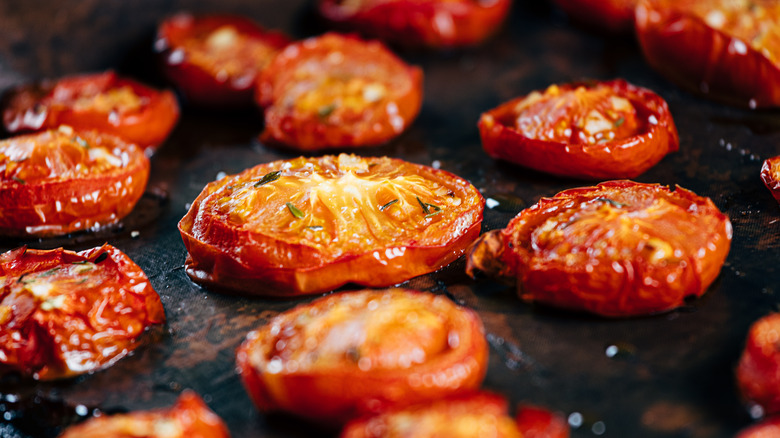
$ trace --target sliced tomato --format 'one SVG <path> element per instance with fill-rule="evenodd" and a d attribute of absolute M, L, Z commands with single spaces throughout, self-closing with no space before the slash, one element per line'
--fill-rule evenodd
<path fill-rule="evenodd" d="M 636 8 L 636 25 L 638 38 L 646 59 L 651 66 L 672 81 L 694 92 L 722 101 L 749 108 L 772 107 L 780 106 L 780 3 L 773 0 L 740 1 L 718 0 L 704 2 L 695 0 L 641 0 Z"/>
<path fill-rule="evenodd" d="M 530 405 L 521 405 L 518 409 L 516 416 L 516 421 L 519 429 L 522 433 L 523 438 L 568 438 L 570 434 L 570 430 L 566 419 L 561 416 L 546 409 Z"/>
<path fill-rule="evenodd" d="M 767 419 L 757 424 L 751 426 L 739 432 L 734 438 L 774 438 L 780 436 L 780 417 L 776 417 Z"/>
<path fill-rule="evenodd" d="M 780 349 L 778 345 L 778 333 L 780 333 L 780 313 L 773 313 L 760 319 L 751 326 L 747 338 L 745 348 L 740 359 L 736 372 L 737 382 L 743 396 L 747 401 L 760 405 L 766 414 L 773 414 L 780 413 Z"/>
<path fill-rule="evenodd" d="M 149 161 L 141 149 L 116 137 L 92 131 L 78 131 L 64 124 L 59 129 L 19 136 L 0 141 L 0 234 L 19 236 L 31 235 L 40 236 L 61 235 L 80 230 L 93 230 L 119 221 L 131 211 L 144 192 L 150 171 Z"/>
<path fill-rule="evenodd" d="M 488 351 L 481 321 L 475 312 L 458 306 L 443 296 L 401 289 L 367 290 L 330 295 L 278 315 L 264 327 L 250 334 L 237 352 L 238 369 L 245 386 L 258 408 L 263 411 L 282 411 L 326 423 L 340 423 L 361 414 L 377 412 L 390 407 L 435 400 L 442 397 L 476 390 L 486 374 Z"/>
<path fill-rule="evenodd" d="M 388 41 L 414 46 L 424 46 L 436 48 L 474 45 L 482 42 L 498 30 L 508 14 L 512 1 L 508 0 L 350 0 L 319 0 L 318 7 L 321 14 L 334 25 L 351 30 L 356 30 L 366 35 Z"/>
<path fill-rule="evenodd" d="M 517 282 L 519 296 L 525 300 L 612 317 L 623 317 L 667 311 L 683 305 L 686 298 L 701 296 L 718 275 L 729 250 L 732 233 L 730 221 L 710 200 L 679 187 L 673 191 L 665 186 L 624 181 L 611 181 L 594 186 L 566 190 L 550 198 L 543 198 L 535 205 L 523 211 L 510 222 L 507 228 L 483 235 L 470 252 L 467 270 L 472 275 L 479 270 Z"/>
<path fill-rule="evenodd" d="M 478 124 L 484 149 L 491 156 L 544 172 L 560 176 L 587 179 L 629 178 L 637 176 L 656 164 L 668 153 L 678 150 L 679 144 L 678 134 L 666 102 L 652 91 L 632 85 L 623 80 L 553 85 L 542 92 L 535 91 L 526 96 L 512 100 L 482 114 Z"/>
<path fill-rule="evenodd" d="M 159 297 L 140 268 L 119 249 L 106 245 L 77 253 L 60 248 L 53 250 L 35 250 L 22 247 L 0 255 L 0 371 L 17 371 L 40 380 L 58 379 L 95 371 L 109 366 L 136 348 L 142 335 L 150 326 L 163 323 L 165 319 L 164 311 Z"/>
<path fill-rule="evenodd" d="M 301 158 L 264 164 L 208 184 L 178 226 L 189 254 L 186 264 L 187 272 L 194 281 L 251 294 L 285 296 L 326 292 L 348 283 L 377 287 L 393 285 L 436 270 L 457 259 L 479 234 L 483 212 L 483 197 L 469 182 L 447 172 L 390 158 L 366 158 L 343 154 L 316 158 Z"/>
<path fill-rule="evenodd" d="M 602 30 L 612 33 L 626 33 L 634 29 L 634 22 L 635 8 L 638 0 L 554 0 L 555 3 L 573 19 L 598 30 Z"/>
<path fill-rule="evenodd" d="M 189 102 L 203 106 L 234 106 L 252 104 L 258 73 L 268 65 L 273 57 L 291 41 L 280 32 L 268 32 L 247 18 L 230 15 L 209 15 L 197 16 L 187 13 L 181 13 L 167 19 L 159 26 L 155 47 L 162 60 L 164 73 L 176 86 Z"/>
<path fill-rule="evenodd" d="M 367 42 L 354 37 L 330 33 L 292 44 L 282 51 L 260 75 L 256 98 L 259 105 L 265 108 L 265 129 L 260 138 L 264 143 L 281 145 L 300 150 L 314 150 L 377 145 L 388 141 L 402 133 L 418 115 L 422 100 L 422 69 L 407 65 L 378 42 Z"/>
<path fill-rule="evenodd" d="M 5 97 L 3 108 L 3 122 L 7 131 L 11 133 L 36 131 L 54 128 L 64 124 L 79 130 L 94 130 L 120 137 L 151 152 L 164 141 L 178 120 L 179 110 L 177 101 L 171 91 L 158 91 L 132 80 L 120 77 L 112 71 L 68 77 L 57 80 L 25 85 L 11 90 Z"/>
<path fill-rule="evenodd" d="M 770 191 L 775 199 L 780 203 L 780 156 L 776 156 L 765 160 L 762 167 L 760 175 L 763 182 Z"/>

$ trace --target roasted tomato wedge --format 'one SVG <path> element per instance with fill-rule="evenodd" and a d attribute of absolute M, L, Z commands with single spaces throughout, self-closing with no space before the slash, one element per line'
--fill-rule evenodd
<path fill-rule="evenodd" d="M 193 16 L 184 12 L 165 20 L 159 27 L 155 47 L 162 58 L 164 73 L 177 87 L 190 103 L 205 106 L 237 106 L 252 104 L 258 73 L 264 69 L 278 52 L 291 41 L 280 32 L 267 32 L 250 20 L 240 16 L 222 15 Z"/>
<path fill-rule="evenodd" d="M 767 414 L 780 413 L 780 348 L 778 348 L 778 333 L 780 333 L 780 313 L 774 313 L 760 319 L 752 325 L 747 336 L 746 345 L 737 368 L 736 375 L 740 390 L 747 401 L 760 405 Z"/>
<path fill-rule="evenodd" d="M 68 428 L 59 438 L 216 438 L 229 438 L 230 434 L 224 423 L 203 401 L 197 394 L 191 391 L 186 391 L 181 394 L 174 406 L 166 409 L 138 412 L 93 418 L 82 424 Z"/>
<path fill-rule="evenodd" d="M 764 161 L 761 171 L 761 179 L 777 201 L 780 202 L 780 156 L 775 156 Z"/>
<path fill-rule="evenodd" d="M 729 250 L 732 233 L 730 221 L 710 200 L 679 187 L 673 191 L 665 186 L 613 180 L 596 186 L 566 190 L 550 198 L 542 198 L 536 205 L 523 211 L 511 221 L 506 229 L 493 231 L 482 236 L 470 251 L 467 269 L 470 274 L 479 271 L 516 281 L 521 299 L 612 317 L 622 317 L 668 311 L 683 304 L 685 298 L 701 296 L 718 275 Z"/>
<path fill-rule="evenodd" d="M 20 136 L 0 141 L 0 234 L 20 236 L 29 235 L 44 236 L 65 234 L 79 230 L 94 229 L 117 222 L 131 211 L 144 192 L 151 165 L 141 149 L 116 137 L 91 131 L 78 131 L 64 125 L 58 129 Z"/>
<path fill-rule="evenodd" d="M 265 143 L 278 144 L 301 150 L 314 150 L 378 145 L 396 137 L 410 125 L 419 112 L 422 100 L 422 69 L 407 65 L 378 42 L 367 42 L 354 37 L 331 33 L 292 44 L 282 51 L 261 74 L 258 86 L 257 101 L 265 110 L 265 129 L 260 139 Z"/>
<path fill-rule="evenodd" d="M 518 409 L 516 417 L 516 421 L 519 429 L 522 433 L 523 438 L 569 438 L 570 432 L 566 419 L 559 415 L 539 407 L 530 405 L 521 405 Z"/>
<path fill-rule="evenodd" d="M 638 2 L 636 13 L 636 25 L 639 42 L 649 64 L 672 81 L 694 92 L 700 93 L 721 101 L 752 108 L 780 106 L 780 3 L 774 0 L 735 1 L 731 0 L 698 1 L 694 0 L 643 0 Z"/>
<path fill-rule="evenodd" d="M 780 436 L 780 417 L 774 417 L 776 418 L 771 418 L 749 427 L 739 432 L 734 438 L 775 438 Z"/>
<path fill-rule="evenodd" d="M 437 48 L 474 45 L 483 41 L 497 31 L 508 14 L 512 0 L 368 0 L 319 0 L 318 6 L 321 14 L 334 25 L 344 28 L 359 31 L 364 34 L 388 41 L 414 46 L 424 46 Z"/>
<path fill-rule="evenodd" d="M 48 250 L 35 250 L 22 247 L 0 255 L 0 371 L 17 371 L 41 380 L 64 378 L 105 368 L 126 355 L 139 345 L 139 338 L 151 325 L 164 323 L 165 316 L 159 297 L 140 268 L 121 251 L 108 244 L 78 253 L 62 249 Z"/>
<path fill-rule="evenodd" d="M 9 133 L 36 131 L 52 128 L 65 124 L 81 130 L 94 130 L 115 135 L 151 151 L 163 142 L 173 128 L 179 117 L 179 108 L 173 93 L 153 89 L 132 80 L 123 78 L 110 71 L 104 73 L 75 76 L 18 87 L 7 93 L 3 103 L 3 124 Z"/>
<path fill-rule="evenodd" d="M 489 155 L 544 172 L 560 176 L 585 179 L 629 178 L 639 175 L 660 161 L 666 154 L 677 150 L 679 146 L 678 134 L 667 105 L 663 99 L 649 90 L 632 85 L 621 79 L 604 82 L 578 83 L 551 86 L 542 92 L 533 92 L 527 96 L 512 100 L 483 114 L 478 124 L 484 149 Z"/>
<path fill-rule="evenodd" d="M 263 164 L 207 185 L 178 226 L 189 254 L 186 264 L 187 272 L 195 281 L 252 294 L 286 296 L 326 292 L 350 282 L 371 287 L 389 286 L 436 270 L 457 259 L 480 232 L 483 210 L 483 198 L 469 182 L 447 172 L 390 158 L 365 158 L 344 154 L 317 158 L 300 158 Z"/>
<path fill-rule="evenodd" d="M 325 423 L 339 423 L 362 413 L 369 413 L 391 407 L 438 399 L 444 396 L 472 391 L 479 387 L 486 372 L 488 351 L 481 322 L 475 312 L 459 307 L 443 296 L 401 289 L 367 290 L 330 295 L 278 315 L 260 330 L 250 333 L 237 353 L 238 368 L 245 386 L 258 408 L 263 411 L 283 411 Z"/>
<path fill-rule="evenodd" d="M 615 33 L 626 33 L 634 29 L 634 22 L 635 8 L 638 0 L 553 0 L 557 5 L 569 15 L 572 19 L 599 30 Z"/>

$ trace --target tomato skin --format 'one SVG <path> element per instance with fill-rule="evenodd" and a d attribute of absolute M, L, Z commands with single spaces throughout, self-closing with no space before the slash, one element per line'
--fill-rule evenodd
<path fill-rule="evenodd" d="M 649 64 L 669 80 L 690 91 L 723 102 L 743 107 L 756 108 L 777 107 L 780 103 L 780 63 L 777 59 L 780 49 L 777 44 L 777 38 L 770 33 L 766 44 L 759 48 L 753 47 L 751 39 L 736 34 L 728 25 L 717 28 L 707 23 L 707 15 L 728 3 L 735 6 L 738 2 L 719 1 L 706 3 L 706 11 L 696 12 L 697 1 L 689 0 L 643 0 L 638 3 L 636 11 L 636 26 L 638 39 L 645 57 Z M 769 17 L 765 23 L 776 29 L 780 21 L 780 10 L 774 1 L 752 2 L 767 8 Z M 744 9 L 733 12 L 736 20 L 751 16 L 746 1 Z M 752 27 L 759 28 L 758 24 Z"/>
<path fill-rule="evenodd" d="M 277 52 L 290 43 L 289 38 L 280 32 L 266 31 L 252 21 L 244 17 L 231 15 L 207 15 L 197 16 L 187 13 L 180 13 L 163 21 L 159 26 L 155 47 L 160 57 L 166 77 L 175 84 L 179 91 L 186 97 L 187 101 L 199 106 L 210 107 L 224 107 L 247 106 L 252 104 L 258 72 Z M 222 28 L 234 29 L 241 38 L 246 38 L 269 49 L 267 54 L 254 65 L 244 64 L 240 76 L 222 78 L 208 68 L 192 61 L 187 44 L 204 44 L 210 34 Z"/>
<path fill-rule="evenodd" d="M 468 257 L 467 271 L 471 274 L 479 270 L 517 282 L 519 297 L 526 301 L 534 301 L 558 307 L 589 312 L 608 317 L 626 317 L 667 311 L 682 305 L 687 297 L 702 295 L 717 276 L 729 250 L 732 233 L 730 221 L 710 201 L 678 186 L 674 192 L 665 186 L 624 181 L 610 181 L 595 186 L 566 190 L 550 198 L 543 198 L 535 205 L 521 212 L 504 229 L 486 234 L 476 242 Z"/>
<path fill-rule="evenodd" d="M 3 121 L 5 129 L 10 133 L 30 132 L 56 128 L 61 125 L 68 125 L 78 130 L 95 130 L 120 137 L 143 148 L 149 153 L 154 151 L 167 137 L 179 119 L 179 108 L 175 97 L 171 91 L 158 91 L 130 79 L 122 78 L 112 71 L 102 73 L 86 74 L 20 86 L 10 91 L 4 96 Z M 94 101 L 95 95 L 106 96 L 110 93 L 124 90 L 134 95 L 138 103 L 123 110 L 123 104 L 117 104 L 110 110 L 89 105 L 78 101 L 85 99 Z"/>
<path fill-rule="evenodd" d="M 59 130 L 52 130 L 0 140 L 0 235 L 15 236 L 50 236 L 97 228 L 115 223 L 130 213 L 145 190 L 150 170 L 149 160 L 141 149 L 116 137 L 91 131 L 77 131 L 64 126 Z M 93 163 L 99 163 L 102 155 L 119 164 L 88 171 L 81 170 Z M 74 139 L 91 146 L 81 147 Z M 103 151 L 99 156 L 93 153 Z"/>
<path fill-rule="evenodd" d="M 740 431 L 734 438 L 772 438 L 780 436 L 780 417 L 773 418 L 770 418 Z"/>
<path fill-rule="evenodd" d="M 416 118 L 422 103 L 422 69 L 405 64 L 378 41 L 364 41 L 354 36 L 327 33 L 327 34 L 291 44 L 276 56 L 272 62 L 260 75 L 255 98 L 257 103 L 265 109 L 265 129 L 259 138 L 264 144 L 279 145 L 302 151 L 313 151 L 334 148 L 352 148 L 382 144 L 400 135 Z M 347 100 L 347 95 L 329 96 L 312 100 L 320 102 L 317 108 L 304 107 L 299 103 L 329 87 L 327 80 L 338 82 L 344 77 L 351 81 L 363 80 L 380 87 L 383 93 L 361 101 L 356 109 L 338 101 Z M 300 90 L 313 83 L 313 90 Z"/>
<path fill-rule="evenodd" d="M 519 429 L 522 433 L 523 438 L 568 438 L 570 434 L 569 427 L 566 420 L 561 416 L 539 407 L 528 405 L 522 405 L 517 409 L 516 420 Z"/>
<path fill-rule="evenodd" d="M 0 254 L 0 367 L 0 371 L 17 371 L 39 380 L 53 380 L 96 371 L 109 366 L 136 348 L 141 335 L 151 326 L 165 322 L 165 314 L 159 297 L 140 268 L 120 250 L 106 244 L 78 253 L 60 248 L 52 250 L 34 250 L 23 247 Z"/>
<path fill-rule="evenodd" d="M 592 27 L 612 33 L 626 33 L 633 30 L 634 22 L 634 10 L 638 0 L 554 0 L 554 3 L 574 19 Z"/>
<path fill-rule="evenodd" d="M 459 307 L 444 297 L 405 289 L 387 289 L 339 293 L 327 296 L 278 315 L 264 327 L 249 334 L 237 352 L 237 366 L 245 387 L 260 411 L 282 411 L 327 424 L 339 424 L 358 415 L 380 412 L 389 408 L 438 399 L 445 396 L 471 392 L 479 387 L 486 373 L 488 351 L 481 322 L 477 314 L 469 309 Z M 424 321 L 437 320 L 433 325 L 420 325 L 420 331 L 407 319 L 410 313 Z M 318 342 L 307 342 L 305 324 L 317 324 L 310 334 Z M 302 318 L 312 322 L 301 323 Z M 383 365 L 382 360 L 392 362 Z"/>
<path fill-rule="evenodd" d="M 737 383 L 744 398 L 748 401 L 761 405 L 766 414 L 774 414 L 780 412 L 780 351 L 777 347 L 777 331 L 780 327 L 780 313 L 773 313 L 761 318 L 752 325 L 748 333 L 745 347 L 736 370 Z"/>
<path fill-rule="evenodd" d="M 777 156 L 766 159 L 763 163 L 760 175 L 763 182 L 770 191 L 775 199 L 780 203 L 780 156 Z"/>
<path fill-rule="evenodd" d="M 619 178 L 632 178 L 641 174 L 656 164 L 668 153 L 679 150 L 679 136 L 665 100 L 653 92 L 618 79 L 610 81 L 585 83 L 580 82 L 550 87 L 545 93 L 554 88 L 562 93 L 572 92 L 576 90 L 611 89 L 612 95 L 627 100 L 636 112 L 636 134 L 625 138 L 619 138 L 601 143 L 591 144 L 578 140 L 542 139 L 525 134 L 513 124 L 519 119 L 531 120 L 536 114 L 527 112 L 521 115 L 516 112 L 515 108 L 531 95 L 511 100 L 483 114 L 478 124 L 484 150 L 491 156 L 540 171 L 564 177 L 592 180 Z M 561 123 L 561 121 L 546 120 L 549 124 Z"/>

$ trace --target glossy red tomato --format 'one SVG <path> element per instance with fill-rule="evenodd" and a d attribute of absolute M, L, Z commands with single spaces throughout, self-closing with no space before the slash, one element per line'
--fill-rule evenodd
<path fill-rule="evenodd" d="M 481 237 L 471 250 L 467 270 L 471 274 L 478 270 L 497 276 L 516 280 L 521 299 L 570 309 L 581 310 L 612 317 L 622 317 L 667 311 L 683 305 L 685 298 L 701 296 L 717 276 L 729 250 L 732 233 L 730 221 L 710 200 L 679 187 L 673 191 L 665 186 L 624 181 L 611 181 L 594 186 L 566 190 L 550 198 L 542 198 L 536 205 L 523 211 L 511 221 L 506 229 L 493 231 Z"/>
<path fill-rule="evenodd" d="M 181 395 L 174 406 L 164 409 L 134 412 L 109 416 L 104 416 L 93 418 L 80 425 L 72 426 L 62 433 L 58 438 L 216 438 L 230 438 L 229 431 L 223 422 L 203 401 L 197 394 L 191 391 L 185 391 Z"/>
<path fill-rule="evenodd" d="M 649 90 L 631 85 L 622 79 L 603 82 L 579 83 L 551 86 L 541 93 L 536 91 L 503 104 L 483 114 L 478 124 L 484 149 L 491 156 L 554 175 L 585 179 L 629 178 L 637 176 L 656 164 L 668 153 L 676 151 L 679 146 L 678 134 L 667 105 L 663 99 Z"/>
<path fill-rule="evenodd" d="M 780 417 L 771 418 L 749 427 L 739 432 L 734 438 L 775 438 L 780 437 Z"/>
<path fill-rule="evenodd" d="M 636 25 L 638 38 L 646 59 L 651 66 L 672 81 L 692 91 L 723 101 L 751 108 L 780 106 L 780 3 L 774 0 L 737 1 L 725 0 L 704 1 L 693 0 L 641 0 L 636 8 Z"/>
<path fill-rule="evenodd" d="M 780 349 L 778 345 L 780 338 L 780 313 L 773 313 L 760 319 L 751 326 L 747 338 L 745 348 L 740 359 L 736 372 L 737 382 L 744 398 L 761 406 L 767 414 L 780 413 Z"/>
<path fill-rule="evenodd" d="M 247 18 L 229 15 L 210 15 L 196 16 L 186 13 L 180 13 L 166 20 L 159 26 L 155 47 L 162 59 L 164 73 L 177 87 L 190 103 L 205 106 L 233 106 L 248 105 L 252 103 L 258 73 L 264 69 L 278 52 L 291 41 L 280 32 L 267 32 Z"/>
<path fill-rule="evenodd" d="M 265 129 L 260 138 L 262 142 L 308 151 L 335 148 L 370 146 L 386 142 L 401 134 L 417 116 L 422 103 L 422 69 L 407 65 L 378 42 L 367 42 L 354 37 L 330 33 L 292 44 L 282 51 L 260 75 L 256 99 L 260 106 L 265 107 Z"/>
<path fill-rule="evenodd" d="M 475 312 L 458 306 L 443 296 L 402 289 L 367 290 L 330 295 L 278 315 L 264 327 L 250 334 L 237 352 L 237 365 L 245 386 L 258 408 L 263 411 L 282 411 L 326 423 L 339 423 L 363 413 L 377 412 L 390 407 L 435 400 L 445 396 L 473 391 L 479 387 L 486 373 L 488 351 L 481 321 Z"/>
<path fill-rule="evenodd" d="M 625 33 L 634 29 L 634 22 L 635 8 L 638 0 L 555 0 L 553 1 L 573 19 L 596 29 L 614 33 Z"/>
<path fill-rule="evenodd" d="M 208 184 L 178 226 L 189 254 L 186 264 L 187 272 L 194 281 L 253 294 L 283 296 L 327 292 L 348 283 L 377 287 L 390 286 L 437 270 L 458 258 L 480 233 L 484 199 L 470 183 L 447 172 L 390 158 L 366 158 L 343 154 L 316 158 L 299 158 L 262 164 L 238 174 Z"/>
<path fill-rule="evenodd" d="M 0 235 L 26 235 L 45 236 L 67 234 L 75 231 L 95 229 L 117 222 L 129 213 L 145 191 L 150 165 L 142 150 L 116 137 L 91 131 L 77 131 L 63 124 L 59 129 L 15 137 L 0 141 Z"/>
<path fill-rule="evenodd" d="M 497 31 L 508 14 L 512 0 L 353 0 L 349 1 L 335 0 L 319 0 L 318 5 L 320 13 L 333 24 L 347 29 L 356 30 L 367 35 L 388 41 L 415 46 L 426 46 L 435 48 L 474 45 L 482 42 Z"/>
<path fill-rule="evenodd" d="M 6 94 L 3 107 L 3 124 L 9 133 L 36 131 L 53 128 L 66 124 L 78 130 L 94 130 L 118 136 L 145 149 L 154 150 L 164 141 L 178 120 L 179 110 L 175 97 L 170 91 L 158 91 L 132 80 L 121 77 L 110 71 L 104 73 L 80 75 L 18 87 Z"/>
<path fill-rule="evenodd" d="M 150 326 L 163 323 L 165 319 L 164 311 L 159 297 L 140 268 L 122 252 L 112 246 L 106 245 L 77 253 L 60 248 L 53 250 L 35 250 L 22 247 L 0 255 L 0 371 L 17 371 L 40 380 L 58 379 L 95 371 L 109 366 L 139 346 L 139 339 Z"/>
<path fill-rule="evenodd" d="M 519 429 L 522 433 L 523 438 L 569 438 L 570 432 L 566 419 L 559 415 L 539 407 L 528 405 L 523 405 L 518 408 L 516 416 L 516 420 Z"/>
<path fill-rule="evenodd" d="M 776 156 L 765 160 L 761 170 L 761 179 L 777 201 L 780 202 L 780 156 Z"/>

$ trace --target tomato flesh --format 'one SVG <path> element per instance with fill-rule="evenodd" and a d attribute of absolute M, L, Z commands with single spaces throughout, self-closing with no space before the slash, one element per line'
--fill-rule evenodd
<path fill-rule="evenodd" d="M 574 19 L 592 27 L 596 29 L 614 33 L 625 33 L 633 30 L 634 22 L 634 12 L 638 0 L 554 0 L 554 2 L 570 16 Z"/>
<path fill-rule="evenodd" d="M 749 330 L 745 346 L 736 371 L 737 382 L 743 396 L 748 401 L 760 405 L 763 409 L 765 414 L 775 414 L 780 412 L 780 351 L 777 347 L 777 334 L 780 329 L 780 314 L 773 313 L 756 321 Z"/>
<path fill-rule="evenodd" d="M 570 434 L 569 427 L 565 418 L 560 415 L 539 407 L 528 405 L 521 405 L 518 409 L 516 416 L 516 420 L 519 429 L 522 433 L 523 438 L 568 438 Z"/>
<path fill-rule="evenodd" d="M 780 156 L 777 156 L 766 159 L 763 164 L 760 175 L 763 182 L 770 191 L 775 199 L 780 203 Z"/>

